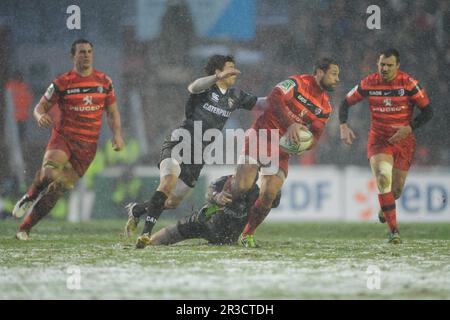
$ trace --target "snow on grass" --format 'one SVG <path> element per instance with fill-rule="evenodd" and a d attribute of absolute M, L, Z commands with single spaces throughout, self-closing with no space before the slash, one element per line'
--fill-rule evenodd
<path fill-rule="evenodd" d="M 374 226 L 366 226 L 369 237 L 343 238 L 342 233 L 347 226 L 324 226 L 324 231 L 315 226 L 314 232 L 307 233 L 309 226 L 282 226 L 283 236 L 277 234 L 277 226 L 268 226 L 257 233 L 263 248 L 250 250 L 236 246 L 211 246 L 198 239 L 167 247 L 152 247 L 136 251 L 131 244 L 119 242 L 117 235 L 104 225 L 100 228 L 94 224 L 84 229 L 70 230 L 70 226 L 54 225 L 35 234 L 33 241 L 23 244 L 0 235 L 0 299 L 346 299 L 450 299 L 450 241 L 445 227 L 440 239 L 434 234 L 432 239 L 406 238 L 401 246 L 389 245 L 373 231 Z M 368 273 L 368 267 L 376 267 L 379 271 L 380 289 L 370 290 L 367 285 L 369 277 L 374 275 Z M 74 274 L 69 272 L 71 266 L 79 269 L 80 290 L 70 290 Z M 122 223 L 112 224 L 112 229 L 120 227 Z M 291 231 L 289 238 L 285 233 Z"/>

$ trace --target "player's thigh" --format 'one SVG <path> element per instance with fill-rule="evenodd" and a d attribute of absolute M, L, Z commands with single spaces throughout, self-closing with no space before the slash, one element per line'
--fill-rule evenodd
<path fill-rule="evenodd" d="M 172 190 L 165 203 L 165 208 L 169 209 L 178 207 L 178 206 L 183 200 L 186 197 L 192 192 L 193 188 L 192 188 L 187 185 L 180 179 L 178 179 L 175 186 Z"/>
<path fill-rule="evenodd" d="M 261 176 L 261 182 L 260 195 L 259 197 L 263 204 L 268 207 L 271 207 L 273 202 L 283 186 L 284 180 L 281 174 L 275 175 L 269 175 Z"/>
<path fill-rule="evenodd" d="M 232 194 L 235 195 L 240 194 L 250 189 L 254 183 L 259 169 L 259 165 L 255 164 L 239 164 L 236 169 L 235 178 L 232 187 Z"/>
<path fill-rule="evenodd" d="M 41 171 L 43 176 L 53 181 L 61 178 L 63 171 L 64 167 L 69 163 L 69 155 L 65 151 L 57 149 L 52 149 L 45 152 Z"/>
<path fill-rule="evenodd" d="M 393 168 L 392 175 L 392 192 L 395 198 L 396 199 L 400 198 L 401 195 L 405 184 L 408 173 L 408 171 L 406 170 L 402 170 L 395 168 Z"/>

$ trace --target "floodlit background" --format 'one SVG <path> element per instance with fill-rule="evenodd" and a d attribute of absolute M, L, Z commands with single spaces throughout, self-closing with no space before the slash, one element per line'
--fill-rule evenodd
<path fill-rule="evenodd" d="M 419 80 L 430 96 L 435 115 L 432 121 L 418 131 L 415 161 L 402 198 L 398 203 L 400 221 L 450 221 L 450 208 L 447 201 L 450 191 L 450 134 L 448 97 L 450 61 L 450 1 L 389 1 L 217 0 L 150 0 L 110 1 L 2 0 L 0 11 L 0 129 L 0 207 L 3 217 L 7 217 L 17 199 L 23 194 L 40 165 L 50 130 L 39 130 L 31 115 L 32 109 L 54 78 L 72 67 L 69 51 L 72 42 L 81 36 L 93 42 L 95 55 L 94 66 L 110 75 L 114 82 L 122 116 L 127 148 L 125 152 L 115 154 L 108 143 L 109 131 L 105 122 L 97 157 L 86 176 L 74 192 L 61 199 L 51 215 L 54 219 L 85 220 L 104 217 L 125 219 L 123 206 L 133 200 L 146 200 L 158 183 L 157 161 L 162 140 L 184 118 L 184 105 L 188 97 L 187 86 L 192 80 L 203 75 L 202 68 L 208 56 L 217 53 L 234 55 L 242 73 L 236 86 L 260 96 L 266 96 L 274 85 L 291 75 L 311 72 L 313 63 L 321 56 L 333 56 L 339 61 L 341 69 L 341 84 L 331 97 L 335 111 L 317 148 L 299 157 L 293 157 L 280 208 L 272 212 L 269 219 L 363 221 L 374 220 L 378 209 L 376 186 L 371 177 L 366 157 L 367 134 L 370 118 L 366 102 L 352 109 L 349 121 L 359 137 L 350 150 L 339 141 L 337 108 L 347 92 L 370 72 L 375 72 L 378 53 L 387 47 L 396 47 L 401 53 L 401 68 Z M 207 182 L 234 168 L 207 166 L 193 195 L 177 211 L 165 213 L 163 217 L 181 216 L 200 206 Z M 259 113 L 239 111 L 228 121 L 227 128 L 247 128 Z M 12 80 L 21 76 L 26 85 L 18 88 L 25 98 L 16 106 L 5 89 Z M 377 4 L 381 10 L 381 30 L 369 30 L 366 24 L 370 14 L 365 12 L 370 4 Z M 66 10 L 72 4 L 78 5 L 81 13 L 81 30 L 69 30 L 66 25 L 70 15 Z"/>

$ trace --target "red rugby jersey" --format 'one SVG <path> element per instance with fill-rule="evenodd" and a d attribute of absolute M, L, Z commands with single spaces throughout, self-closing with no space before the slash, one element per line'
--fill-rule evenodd
<path fill-rule="evenodd" d="M 53 103 L 57 103 L 61 112 L 61 120 L 59 126 L 55 129 L 61 134 L 75 140 L 79 140 L 92 143 L 96 143 L 100 135 L 102 120 L 102 115 L 106 107 L 114 104 L 116 100 L 113 85 L 111 80 L 106 74 L 94 69 L 90 76 L 84 77 L 72 70 L 60 76 L 54 80 L 44 95 L 45 99 Z"/>
<path fill-rule="evenodd" d="M 383 81 L 379 73 L 374 73 L 368 76 L 364 79 L 348 93 L 346 99 L 349 104 L 353 105 L 361 101 L 365 98 L 369 98 L 369 106 L 371 114 L 371 134 L 381 137 L 388 138 L 392 136 L 396 131 L 392 126 L 402 126 L 411 125 L 414 105 L 420 108 L 426 108 L 429 104 L 429 98 L 425 91 L 416 80 L 404 72 L 398 71 L 397 75 L 392 81 L 388 82 Z"/>
<path fill-rule="evenodd" d="M 319 139 L 330 116 L 332 109 L 327 92 L 320 87 L 312 75 L 294 75 L 275 86 L 268 97 L 269 107 L 257 121 L 256 124 L 265 128 L 278 128 L 281 135 L 284 135 L 288 127 L 295 122 L 301 123 L 309 127 L 316 139 Z"/>

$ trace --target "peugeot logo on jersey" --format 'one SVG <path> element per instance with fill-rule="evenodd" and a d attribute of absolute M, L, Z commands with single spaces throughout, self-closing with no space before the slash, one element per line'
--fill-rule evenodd
<path fill-rule="evenodd" d="M 85 96 L 83 99 L 84 104 L 87 105 L 92 105 L 92 96 Z"/>
<path fill-rule="evenodd" d="M 392 100 L 390 99 L 384 99 L 384 101 L 383 101 L 385 106 L 392 106 Z"/>

